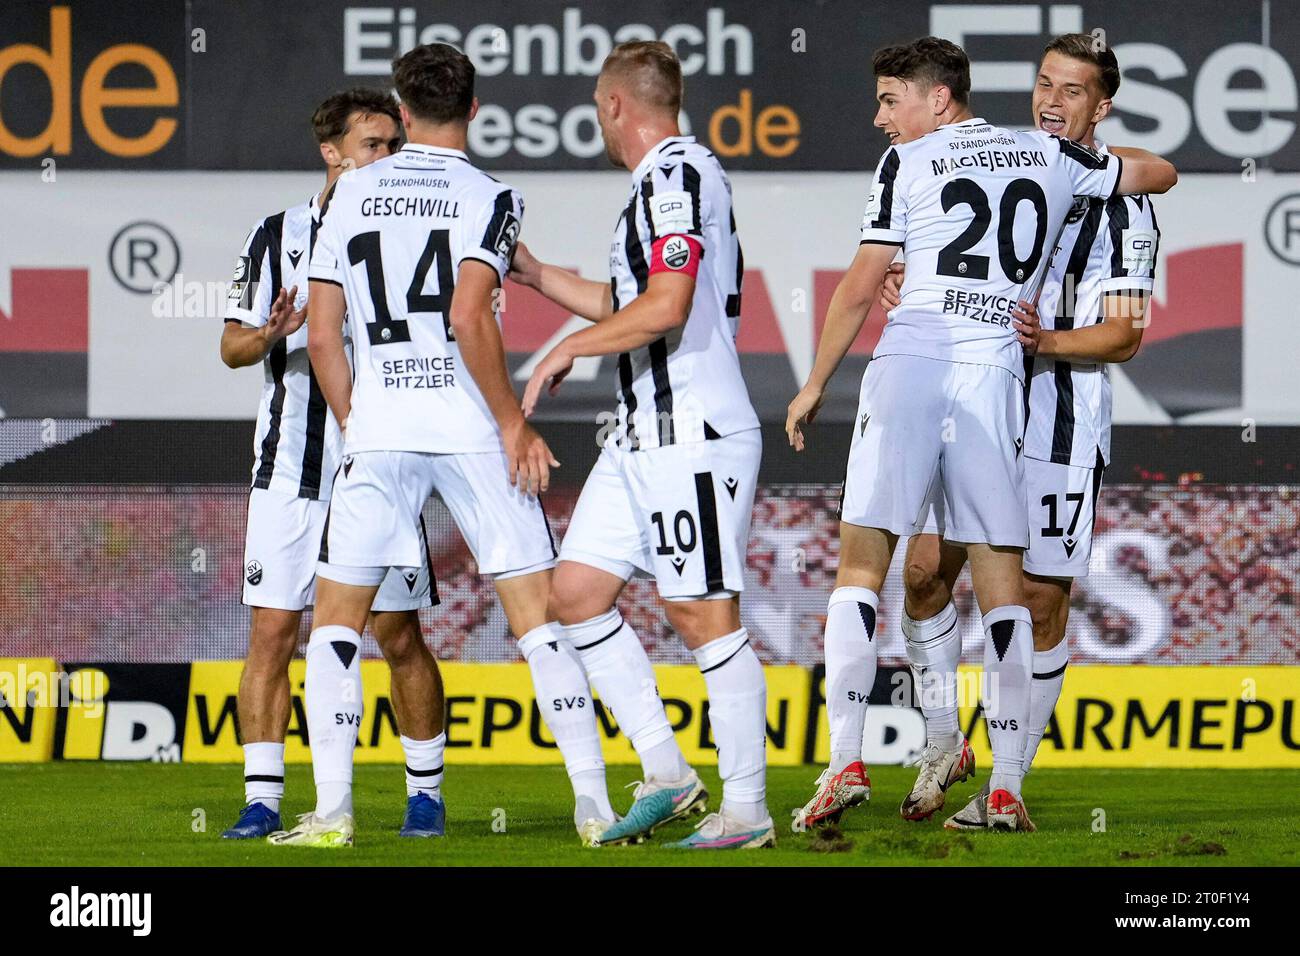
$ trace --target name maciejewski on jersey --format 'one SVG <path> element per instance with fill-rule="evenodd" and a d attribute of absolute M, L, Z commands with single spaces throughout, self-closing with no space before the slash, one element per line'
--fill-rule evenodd
<path fill-rule="evenodd" d="M 1063 224 L 1077 194 L 1105 199 L 1115 194 L 1120 174 L 1120 160 L 1040 131 L 1010 131 L 974 118 L 945 126 L 910 143 L 890 146 L 879 164 L 864 215 L 861 242 L 904 246 L 906 268 L 899 306 L 892 310 L 873 356 L 899 354 L 1002 367 L 1024 382 L 1023 351 L 1016 337 L 1011 310 L 1021 297 L 1033 301 L 1046 273 L 1057 231 L 1047 235 L 1050 224 Z"/>
<path fill-rule="evenodd" d="M 252 486 L 312 499 L 328 499 L 340 452 L 340 432 L 319 388 L 307 354 L 307 324 L 275 344 L 263 360 L 264 380 L 255 429 Z M 309 201 L 263 219 L 251 230 L 238 257 L 224 320 L 259 329 L 268 322 L 271 304 L 283 289 L 298 288 L 296 307 L 301 307 L 307 296 L 309 263 L 319 215 L 317 196 Z"/>
<path fill-rule="evenodd" d="M 1076 329 L 1094 325 L 1102 319 L 1104 297 L 1108 294 L 1149 295 L 1153 288 L 1160 235 L 1152 202 L 1149 196 L 1113 197 L 1107 200 L 1078 196 L 1053 251 L 1050 273 L 1037 306 L 1044 329 Z M 1112 396 L 1108 363 L 1080 363 L 1037 357 L 1033 362 L 1024 450 L 1028 458 L 1093 468 L 1099 453 L 1104 464 L 1109 464 Z M 1099 152 L 1106 154 L 1105 145 L 1098 144 Z"/>
<path fill-rule="evenodd" d="M 730 183 L 714 155 L 689 136 L 674 136 L 651 149 L 632 173 L 632 191 L 616 225 L 610 253 L 612 306 L 618 312 L 646 291 L 650 276 L 662 269 L 691 274 L 696 284 L 687 322 L 644 347 L 618 357 L 618 427 L 611 439 L 631 450 L 709 439 L 759 427 L 742 374 L 735 343 L 740 313 L 740 295 L 744 265 L 732 207 Z"/>
<path fill-rule="evenodd" d="M 395 154 L 340 177 L 324 209 L 309 278 L 343 286 L 349 306 L 348 322 L 354 345 L 354 382 L 344 452 L 400 450 L 443 453 L 499 451 L 501 434 L 476 384 L 463 366 L 451 323 L 451 301 L 461 264 L 473 259 L 496 271 L 498 284 L 505 278 L 521 226 L 523 207 L 521 194 L 474 167 L 462 151 L 409 143 Z"/>

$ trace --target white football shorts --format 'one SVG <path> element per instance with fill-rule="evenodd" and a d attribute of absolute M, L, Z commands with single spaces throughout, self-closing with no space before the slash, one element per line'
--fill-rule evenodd
<path fill-rule="evenodd" d="M 1028 525 L 1023 488 L 1024 389 L 1008 370 L 988 365 L 948 362 L 924 357 L 894 354 L 871 360 L 863 379 L 841 503 L 841 519 L 851 524 L 884 530 L 904 536 L 937 529 L 947 541 L 1025 548 L 1028 543 Z"/>
<path fill-rule="evenodd" d="M 244 580 L 242 601 L 245 605 L 299 611 L 313 604 L 318 558 L 328 510 L 328 501 L 300 497 L 271 489 L 254 488 L 250 491 L 244 558 Z M 437 605 L 436 585 L 431 576 L 427 547 L 423 545 L 416 565 L 386 574 L 372 607 L 374 611 L 412 610 Z"/>
<path fill-rule="evenodd" d="M 1104 469 L 1104 461 L 1099 453 L 1093 467 L 1056 463 L 1029 458 L 1025 458 L 1025 485 L 1030 535 L 1029 546 L 1024 556 L 1024 570 L 1035 575 L 1062 578 L 1082 578 L 1088 575 L 1097 505 Z"/>
<path fill-rule="evenodd" d="M 746 555 L 762 447 L 760 430 L 750 429 L 718 438 L 635 450 L 620 449 L 613 441 L 604 447 L 580 494 L 561 547 L 560 560 L 586 564 L 627 580 L 635 574 L 654 577 L 661 597 L 676 600 L 733 595 L 743 590 Z"/>
<path fill-rule="evenodd" d="M 319 574 L 329 579 L 357 585 L 375 584 L 385 569 L 418 567 L 425 549 L 421 517 L 425 502 L 435 492 L 445 503 L 477 563 L 480 574 L 501 577 L 553 568 L 557 552 L 539 498 L 520 493 L 509 481 L 505 452 L 442 454 L 407 451 L 369 451 L 346 455 L 336 477 L 320 553 Z"/>

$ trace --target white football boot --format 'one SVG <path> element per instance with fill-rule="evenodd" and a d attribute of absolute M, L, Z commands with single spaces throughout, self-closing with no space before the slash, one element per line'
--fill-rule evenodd
<path fill-rule="evenodd" d="M 277 846 L 298 846 L 331 849 L 353 846 L 354 825 L 353 817 L 345 813 L 329 819 L 318 818 L 314 811 L 298 816 L 299 824 L 291 830 L 272 833 L 267 838 L 268 842 Z"/>
<path fill-rule="evenodd" d="M 954 752 L 946 752 L 933 745 L 927 745 L 914 765 L 919 765 L 920 769 L 915 784 L 900 806 L 900 814 L 905 819 L 913 821 L 925 821 L 944 806 L 948 789 L 953 785 L 974 776 L 976 768 L 975 757 L 967 740 L 963 736 L 960 748 Z"/>

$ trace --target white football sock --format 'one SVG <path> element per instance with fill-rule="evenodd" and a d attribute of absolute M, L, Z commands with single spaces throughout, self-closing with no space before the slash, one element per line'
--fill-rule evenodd
<path fill-rule="evenodd" d="M 594 812 L 603 820 L 614 820 L 614 813 L 609 803 L 605 774 L 605 767 L 590 688 L 582 663 L 562 627 L 556 623 L 548 623 L 529 631 L 518 642 L 520 653 L 528 663 L 540 713 L 563 758 L 577 800 L 585 797 L 594 802 L 594 810 L 584 809 L 584 814 Z"/>
<path fill-rule="evenodd" d="M 879 597 L 876 592 L 860 587 L 838 587 L 829 598 L 824 643 L 826 700 L 831 744 L 831 771 L 836 774 L 852 763 L 862 759 L 863 731 L 868 699 L 876 676 L 877 653 L 874 637 L 875 620 Z"/>
<path fill-rule="evenodd" d="M 272 742 L 256 742 L 243 745 L 245 777 L 245 804 L 259 802 L 278 813 L 284 790 L 284 744 Z"/>
<path fill-rule="evenodd" d="M 1027 743 L 1023 763 L 1023 773 L 1028 773 L 1062 691 L 1065 671 L 1069 660 L 1068 638 L 1063 638 L 1057 646 L 1047 651 L 1035 651 L 1033 658 L 1033 676 L 1031 688 L 1029 726 Z"/>
<path fill-rule="evenodd" d="M 1033 650 L 1032 620 L 1027 607 L 1009 605 L 995 608 L 983 617 L 985 634 L 983 703 L 993 761 L 993 770 L 990 782 L 991 790 L 1006 789 L 1019 799 L 1022 777 L 1022 768 L 1029 727 L 1029 705 Z"/>
<path fill-rule="evenodd" d="M 765 802 L 766 740 L 766 685 L 761 663 L 749 643 L 747 629 L 743 628 L 714 640 L 693 651 L 707 687 L 709 703 L 709 717 L 713 738 L 718 751 L 718 770 L 723 783 L 722 811 L 728 816 L 750 825 L 762 824 L 769 816 Z"/>
<path fill-rule="evenodd" d="M 318 627 L 311 633 L 306 654 L 305 696 L 309 738 L 317 796 L 316 813 L 319 818 L 328 819 L 343 813 L 352 814 L 352 797 L 353 757 L 363 711 L 360 669 L 360 636 L 349 628 L 337 625 Z"/>
<path fill-rule="evenodd" d="M 404 754 L 407 793 L 409 798 L 418 793 L 424 793 L 435 799 L 439 797 L 444 770 L 444 755 L 446 736 L 445 732 L 429 740 L 417 740 L 404 736 L 399 737 Z"/>
<path fill-rule="evenodd" d="M 950 600 L 936 616 L 923 620 L 913 620 L 904 611 L 902 621 L 906 650 L 922 712 L 925 718 L 928 744 L 950 753 L 960 749 L 962 738 L 958 719 L 957 674 L 962 648 L 958 617 L 954 604 Z"/>
<path fill-rule="evenodd" d="M 620 729 L 631 742 L 641 761 L 645 779 L 666 782 L 679 781 L 690 773 L 690 768 L 680 750 L 658 693 L 654 672 L 644 648 L 634 631 L 624 620 L 616 608 L 600 616 L 564 629 L 579 657 L 594 690 L 613 715 Z"/>

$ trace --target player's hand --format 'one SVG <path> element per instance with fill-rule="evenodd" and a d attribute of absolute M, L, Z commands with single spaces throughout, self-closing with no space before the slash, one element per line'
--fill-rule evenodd
<path fill-rule="evenodd" d="M 509 277 L 520 284 L 536 289 L 540 284 L 541 263 L 531 252 L 523 242 L 518 242 L 515 247 L 514 253 L 510 262 Z"/>
<path fill-rule="evenodd" d="M 534 496 L 549 489 L 550 468 L 561 466 L 539 433 L 521 418 L 517 424 L 503 431 L 503 443 L 507 457 L 510 482 L 522 492 Z"/>
<path fill-rule="evenodd" d="M 1026 355 L 1031 356 L 1036 355 L 1040 345 L 1043 331 L 1035 305 L 1025 300 L 1020 300 L 1017 307 L 1012 307 L 1013 325 L 1016 330 L 1018 339 Z"/>
<path fill-rule="evenodd" d="M 287 290 L 282 288 L 271 305 L 267 322 L 262 328 L 262 334 L 269 347 L 299 329 L 306 320 L 307 308 L 306 303 L 300 311 L 293 308 L 297 294 L 297 286 Z"/>
<path fill-rule="evenodd" d="M 803 427 L 814 422 L 824 400 L 823 391 L 806 384 L 789 405 L 786 423 L 786 431 L 790 446 L 798 452 L 804 450 L 805 442 Z"/>
<path fill-rule="evenodd" d="M 901 289 L 904 279 L 904 264 L 896 261 L 889 266 L 880 290 L 880 307 L 887 312 L 898 306 L 901 301 Z"/>
<path fill-rule="evenodd" d="M 574 360 L 567 352 L 562 342 L 549 352 L 536 367 L 525 389 L 522 405 L 523 414 L 526 418 L 531 416 L 535 410 L 542 389 L 549 382 L 548 394 L 554 396 L 562 382 L 572 369 Z"/>

